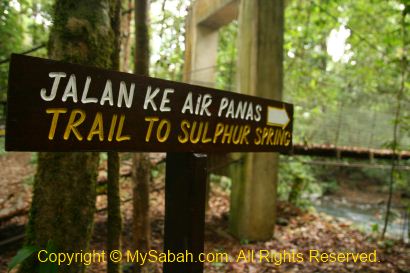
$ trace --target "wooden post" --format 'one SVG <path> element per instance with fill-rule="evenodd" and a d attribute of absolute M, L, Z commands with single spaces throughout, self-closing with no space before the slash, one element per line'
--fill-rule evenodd
<path fill-rule="evenodd" d="M 188 251 L 193 254 L 194 262 L 200 253 L 204 250 L 205 199 L 207 169 L 206 171 L 207 156 L 203 154 L 183 153 L 168 153 L 166 160 L 165 212 L 164 252 L 170 251 L 176 253 Z M 203 263 L 198 262 L 182 263 L 172 262 L 174 263 L 164 263 L 164 273 L 176 273 L 180 272 L 189 273 L 194 273 L 203 272 Z"/>

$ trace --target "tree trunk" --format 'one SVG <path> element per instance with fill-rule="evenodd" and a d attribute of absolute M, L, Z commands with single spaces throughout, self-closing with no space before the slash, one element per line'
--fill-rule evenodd
<path fill-rule="evenodd" d="M 135 74 L 149 76 L 149 43 L 148 20 L 148 8 L 149 4 L 148 0 L 135 0 L 135 34 L 136 42 L 135 49 L 136 47 L 135 56 Z"/>
<path fill-rule="evenodd" d="M 134 185 L 133 190 L 133 226 L 134 244 L 140 252 L 147 252 L 150 248 L 150 239 L 151 233 L 149 207 L 149 190 L 150 174 L 151 168 L 148 154 L 144 153 L 135 153 L 133 159 L 134 166 L 133 171 L 133 181 Z M 139 264 L 135 264 L 135 268 L 134 272 L 144 272 Z"/>
<path fill-rule="evenodd" d="M 96 192 L 95 188 L 96 174 L 99 158 L 98 153 L 39 153 L 37 172 L 35 178 L 33 197 L 28 228 L 26 236 L 26 244 L 34 245 L 44 249 L 50 239 L 60 252 L 77 252 L 88 249 L 88 243 L 92 233 L 93 215 L 94 217 Z M 20 273 L 31 272 L 37 272 L 38 264 L 38 260 L 33 258 L 24 263 L 20 269 Z M 80 263 L 76 263 L 69 266 L 61 266 L 58 272 L 83 272 L 84 268 Z"/>
<path fill-rule="evenodd" d="M 108 152 L 108 169 L 107 192 L 107 202 L 108 200 L 107 208 L 108 212 L 107 227 L 107 253 L 109 253 L 113 250 L 121 250 L 121 235 L 122 229 L 121 206 L 120 194 L 119 181 L 119 156 L 118 152 Z M 114 263 L 109 259 L 107 259 L 107 273 L 117 273 L 121 272 L 121 263 Z"/>
<path fill-rule="evenodd" d="M 150 246 L 150 239 L 151 231 L 150 224 L 149 201 L 149 184 L 151 176 L 151 169 L 149 157 L 147 153 L 136 153 L 133 158 L 133 179 L 134 183 L 133 194 L 133 223 L 134 245 L 140 251 L 145 252 L 149 250 Z M 135 27 L 136 35 L 135 68 L 135 74 L 149 76 L 149 44 L 148 21 L 148 8 L 149 4 L 148 0 L 135 0 Z M 134 272 L 146 272 L 148 267 L 142 267 L 138 264 L 135 263 Z"/>
<path fill-rule="evenodd" d="M 133 12 L 129 11 L 132 9 L 133 5 L 133 0 L 127 0 L 128 5 L 128 9 L 126 14 L 124 14 L 125 20 L 122 20 L 122 27 L 123 31 L 122 33 L 124 37 L 122 38 L 124 39 L 122 45 L 122 61 L 121 68 L 122 66 L 122 71 L 127 72 L 130 70 L 130 65 L 129 58 L 131 55 L 131 44 L 130 42 L 132 34 L 131 33 L 131 26 L 132 16 Z"/>
<path fill-rule="evenodd" d="M 108 169 L 107 174 L 108 177 L 107 182 L 107 211 L 108 215 L 107 222 L 107 252 L 109 253 L 113 250 L 121 250 L 121 237 L 122 229 L 121 206 L 119 176 L 119 169 L 120 165 L 118 152 L 107 152 L 107 164 Z M 114 45 L 111 57 L 112 64 L 111 68 L 115 70 L 119 70 L 120 62 L 121 30 L 121 0 L 111 0 L 111 25 L 114 35 Z M 122 272 L 121 267 L 121 263 L 114 263 L 109 259 L 107 259 L 107 273 L 117 273 Z"/>
<path fill-rule="evenodd" d="M 39 153 L 37 171 L 35 178 L 33 198 L 25 244 L 32 245 L 45 249 L 48 241 L 52 241 L 58 252 L 78 252 L 87 250 L 92 231 L 96 192 L 96 179 L 99 157 L 98 153 L 85 152 L 81 153 Z M 105 68 L 111 67 L 112 40 L 113 36 L 110 23 L 109 12 L 109 1 L 92 0 L 88 1 L 64 0 L 57 0 L 54 9 L 54 24 L 50 34 L 49 47 L 49 56 L 53 59 Z M 26 261 L 20 268 L 20 272 L 37 272 L 39 263 L 34 258 Z M 84 272 L 84 266 L 78 263 L 67 266 L 59 266 L 59 272 Z"/>

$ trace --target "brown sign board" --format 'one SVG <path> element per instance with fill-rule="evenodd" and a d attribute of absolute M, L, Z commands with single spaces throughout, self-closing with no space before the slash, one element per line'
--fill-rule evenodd
<path fill-rule="evenodd" d="M 197 152 L 207 153 L 220 152 L 289 152 L 292 147 L 293 105 L 282 102 L 199 86 L 85 66 L 21 55 L 13 54 L 10 64 L 5 146 L 7 151 L 120 151 Z"/>

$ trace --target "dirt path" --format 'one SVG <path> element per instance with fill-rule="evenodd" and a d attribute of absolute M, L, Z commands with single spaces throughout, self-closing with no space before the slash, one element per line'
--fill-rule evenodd
<path fill-rule="evenodd" d="M 265 261 L 253 263 L 241 262 L 217 263 L 205 263 L 205 272 L 214 273 L 233 273 L 304 272 L 308 273 L 323 272 L 341 272 L 345 273 L 356 272 L 390 272 L 395 273 L 410 272 L 410 247 L 395 241 L 381 242 L 350 227 L 350 224 L 323 214 L 304 212 L 286 203 L 278 203 L 278 214 L 281 219 L 280 223 L 275 228 L 275 238 L 264 242 L 251 242 L 238 240 L 231 236 L 228 228 L 229 194 L 220 187 L 211 183 L 210 209 L 206 218 L 205 247 L 205 252 L 225 252 L 231 257 L 236 257 L 241 250 L 269 251 L 275 253 L 294 250 L 303 253 L 306 258 L 310 249 L 317 249 L 324 252 L 340 251 L 365 252 L 377 251 L 380 262 L 374 263 L 312 263 L 305 261 L 300 263 L 286 262 L 280 265 Z M 9 153 L 4 156 L 0 156 L 0 204 L 16 209 L 19 199 L 22 207 L 28 207 L 31 188 L 25 181 L 34 173 L 34 165 L 30 163 L 31 153 Z M 164 172 L 162 164 L 158 171 L 159 175 L 151 182 L 150 205 L 152 221 L 152 249 L 161 251 L 163 247 L 164 209 Z M 90 244 L 90 250 L 105 250 L 107 217 L 106 212 L 96 213 L 93 238 Z M 127 202 L 122 205 L 123 223 L 123 250 L 136 249 L 132 242 L 132 202 Z M 8 263 L 15 254 L 20 246 L 16 245 L 13 249 L 8 250 L 0 255 L 0 272 L 4 272 Z M 130 177 L 124 177 L 121 182 L 121 194 L 123 200 L 128 200 L 132 195 L 132 183 Z M 104 263 L 95 263 L 88 267 L 87 272 L 94 273 L 106 272 Z M 106 195 L 100 195 L 97 199 L 97 209 L 101 209 L 106 206 Z M 156 263 L 152 265 L 152 272 L 161 272 L 161 264 Z"/>

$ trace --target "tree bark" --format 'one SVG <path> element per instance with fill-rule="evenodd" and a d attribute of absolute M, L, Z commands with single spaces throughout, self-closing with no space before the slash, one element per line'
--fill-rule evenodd
<path fill-rule="evenodd" d="M 118 152 L 108 152 L 107 155 L 107 202 L 107 252 L 109 253 L 114 250 L 121 250 L 121 237 L 122 229 L 121 206 L 119 176 L 119 171 L 120 165 Z M 111 68 L 115 70 L 119 70 L 120 64 L 121 31 L 121 0 L 111 0 L 110 4 L 111 26 L 114 34 L 113 49 L 111 56 L 111 62 L 112 60 Z M 109 259 L 107 259 L 107 273 L 117 273 L 122 272 L 121 267 L 121 263 L 114 263 Z"/>
<path fill-rule="evenodd" d="M 59 252 L 77 252 L 88 249 L 88 244 L 92 233 L 93 215 L 94 217 L 96 192 L 95 188 L 96 174 L 99 158 L 98 153 L 39 153 L 38 158 L 38 164 L 34 187 L 33 198 L 30 214 L 30 218 L 26 238 L 26 244 L 30 245 L 34 245 L 45 250 L 48 241 L 51 240 Z M 20 273 L 31 272 L 37 272 L 38 266 L 38 260 L 33 258 L 26 261 L 20 269 Z M 84 272 L 84 267 L 80 263 L 76 263 L 69 266 L 61 266 L 58 272 Z"/>
<path fill-rule="evenodd" d="M 107 207 L 108 212 L 107 227 L 107 253 L 109 253 L 113 250 L 121 250 L 121 239 L 122 227 L 121 206 L 120 191 L 119 182 L 119 156 L 118 152 L 108 152 L 108 164 L 107 197 L 108 202 Z M 117 273 L 121 272 L 121 263 L 114 263 L 109 259 L 107 259 L 107 273 Z"/>
<path fill-rule="evenodd" d="M 145 252 L 150 249 L 151 234 L 149 206 L 149 184 L 151 177 L 151 167 L 149 157 L 147 153 L 136 153 L 133 158 L 133 180 L 134 184 L 133 193 L 133 224 L 134 246 L 140 251 Z M 149 4 L 148 0 L 135 0 L 135 36 L 136 40 L 135 63 L 135 74 L 147 76 L 149 75 L 149 43 L 148 20 L 148 10 Z M 136 263 L 134 267 L 134 272 L 147 272 L 147 267 L 143 267 Z"/>
<path fill-rule="evenodd" d="M 150 224 L 149 201 L 149 184 L 151 177 L 151 166 L 148 155 L 147 153 L 135 153 L 133 159 L 133 184 L 134 182 L 133 191 L 133 225 L 134 247 L 141 252 L 146 252 L 150 250 L 151 232 Z M 144 269 L 140 264 L 135 264 L 134 269 L 134 273 L 146 272 L 146 266 Z"/>
<path fill-rule="evenodd" d="M 33 245 L 44 249 L 50 239 L 58 252 L 78 252 L 87 250 L 92 232 L 96 193 L 96 179 L 99 157 L 99 153 L 86 152 L 84 153 L 39 153 L 37 171 L 35 178 L 33 197 L 26 239 L 26 244 Z M 67 0 L 56 0 L 54 10 L 54 24 L 51 32 L 48 46 L 50 58 L 74 63 L 85 64 L 103 68 L 111 68 L 112 40 L 113 34 L 111 28 L 109 15 L 109 2 L 98 0 L 85 1 Z M 37 272 L 39 264 L 36 258 L 26 260 L 20 268 L 20 272 Z M 78 262 L 69 266 L 59 266 L 59 272 L 84 272 L 84 266 Z"/>
<path fill-rule="evenodd" d="M 149 76 L 149 42 L 148 19 L 148 10 L 149 4 L 148 0 L 135 0 L 135 37 L 136 41 L 135 50 L 135 74 Z"/>
<path fill-rule="evenodd" d="M 131 24 L 133 13 L 134 12 L 129 11 L 130 9 L 131 10 L 133 6 L 133 0 L 127 0 L 128 5 L 128 9 L 129 12 L 125 15 L 125 20 L 122 20 L 123 38 L 124 39 L 122 45 L 122 61 L 121 68 L 122 66 L 122 71 L 127 72 L 130 70 L 130 66 L 129 57 L 131 56 L 130 51 L 131 53 L 131 42 L 130 44 L 131 36 Z"/>

